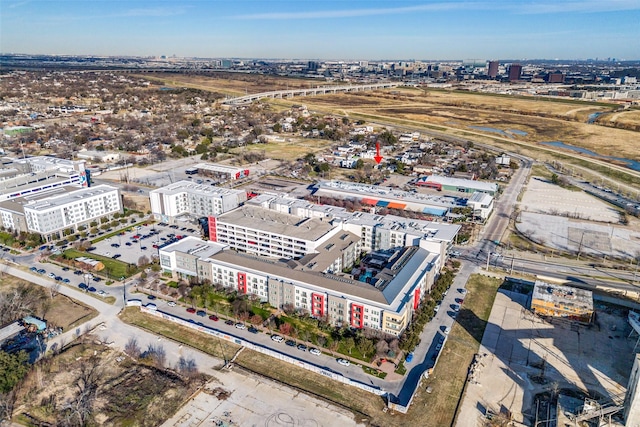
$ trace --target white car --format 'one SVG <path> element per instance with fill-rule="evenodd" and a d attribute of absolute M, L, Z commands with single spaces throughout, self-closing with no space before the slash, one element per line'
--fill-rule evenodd
<path fill-rule="evenodd" d="M 110 252 L 106 252 L 105 255 L 105 256 L 109 256 L 112 254 Z"/>
<path fill-rule="evenodd" d="M 351 365 L 350 364 L 349 360 L 344 359 L 342 358 L 338 358 L 337 361 L 340 365 L 347 366 Z"/>
<path fill-rule="evenodd" d="M 309 351 L 312 354 L 317 356 L 321 355 L 321 351 L 319 349 L 315 348 L 310 348 Z"/>
<path fill-rule="evenodd" d="M 235 328 L 243 330 L 246 329 L 246 328 L 245 324 L 239 322 L 235 324 Z"/>
<path fill-rule="evenodd" d="M 177 304 L 173 301 L 170 301 L 166 304 L 170 307 L 175 307 L 176 305 Z"/>
<path fill-rule="evenodd" d="M 439 304 L 434 307 L 434 312 L 437 313 L 439 312 L 440 306 Z"/>
<path fill-rule="evenodd" d="M 99 290 L 101 291 L 98 291 L 98 295 L 103 296 L 107 295 L 105 294 L 107 293 L 103 290 Z"/>
<path fill-rule="evenodd" d="M 446 327 L 444 331 L 444 334 L 447 335 L 450 333 L 451 329 L 450 327 Z"/>
<path fill-rule="evenodd" d="M 280 343 L 284 341 L 284 338 L 282 336 L 276 335 L 272 335 L 271 338 L 274 341 Z"/>

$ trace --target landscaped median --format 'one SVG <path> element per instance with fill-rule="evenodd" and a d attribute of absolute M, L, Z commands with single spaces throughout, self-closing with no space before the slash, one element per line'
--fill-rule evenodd
<path fill-rule="evenodd" d="M 89 252 L 85 252 L 74 249 L 69 249 L 63 252 L 63 257 L 66 259 L 73 260 L 82 257 L 93 259 L 102 262 L 106 266 L 104 270 L 108 278 L 118 280 L 122 277 L 126 278 L 137 273 L 139 270 L 134 264 L 130 264 L 108 257 L 95 254 Z"/>

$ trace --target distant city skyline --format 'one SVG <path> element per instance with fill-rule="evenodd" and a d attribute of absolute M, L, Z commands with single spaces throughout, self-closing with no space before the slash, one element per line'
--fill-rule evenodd
<path fill-rule="evenodd" d="M 126 56 L 145 56 L 277 58 L 335 60 L 426 59 L 454 60 L 459 59 L 563 59 L 614 58 L 622 60 L 640 60 L 640 0 L 574 1 L 529 0 L 525 2 L 509 0 L 481 1 L 324 1 L 188 0 L 74 1 L 0 0 L 0 53 Z"/>

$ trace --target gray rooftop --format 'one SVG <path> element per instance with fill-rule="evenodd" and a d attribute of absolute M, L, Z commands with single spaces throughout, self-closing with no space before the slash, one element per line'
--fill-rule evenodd
<path fill-rule="evenodd" d="M 427 177 L 424 181 L 438 183 L 443 185 L 461 187 L 471 188 L 489 192 L 495 192 L 499 189 L 497 184 L 488 182 L 458 178 L 441 176 L 442 175 L 432 175 Z"/>
<path fill-rule="evenodd" d="M 216 242 L 208 241 L 204 241 L 201 239 L 193 236 L 189 236 L 162 248 L 161 250 L 167 252 L 176 251 L 196 255 L 201 258 L 208 258 L 221 251 L 228 246 Z"/>
<path fill-rule="evenodd" d="M 249 205 L 246 205 L 233 210 L 218 216 L 217 223 L 225 223 L 241 227 L 251 228 L 273 234 L 285 235 L 310 241 L 316 241 L 326 234 L 334 228 L 328 221 L 322 219 L 312 218 L 302 218 L 293 215 L 276 212 L 271 210 Z"/>
<path fill-rule="evenodd" d="M 24 206 L 35 210 L 42 210 L 65 205 L 80 200 L 94 196 L 108 193 L 118 189 L 107 185 L 98 185 L 98 186 L 86 188 L 80 188 L 68 193 L 49 195 L 45 198 L 30 202 Z"/>
<path fill-rule="evenodd" d="M 231 189 L 213 186 L 206 184 L 198 184 L 189 180 L 182 180 L 157 189 L 152 190 L 150 193 L 159 193 L 169 195 L 173 195 L 186 192 L 202 195 L 211 196 L 219 196 L 243 193 L 245 193 L 245 190 Z"/>
<path fill-rule="evenodd" d="M 568 306 L 585 309 L 586 310 L 593 310 L 593 295 L 592 291 L 556 284 L 552 284 L 537 280 L 535 284 L 532 296 L 532 300 L 540 300 L 548 302 L 556 302 L 564 306 Z"/>

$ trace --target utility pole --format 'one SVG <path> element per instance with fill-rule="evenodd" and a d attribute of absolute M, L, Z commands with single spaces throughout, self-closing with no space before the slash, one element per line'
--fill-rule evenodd
<path fill-rule="evenodd" d="M 490 257 L 490 253 L 491 252 L 487 251 L 487 255 L 486 270 L 489 271 L 489 265 Z"/>

